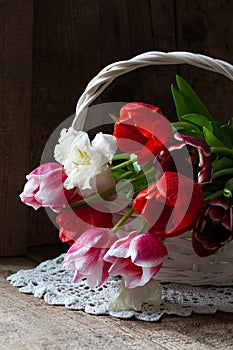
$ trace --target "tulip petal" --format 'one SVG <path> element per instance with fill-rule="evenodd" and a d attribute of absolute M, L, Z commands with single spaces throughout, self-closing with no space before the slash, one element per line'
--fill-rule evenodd
<path fill-rule="evenodd" d="M 60 164 L 50 162 L 41 165 L 35 169 L 28 175 L 26 177 L 28 181 L 25 185 L 22 193 L 20 196 L 21 200 L 26 204 L 33 207 L 35 210 L 42 206 L 45 207 L 49 207 L 55 211 L 60 211 L 67 203 L 69 199 L 73 196 L 74 190 L 69 191 L 64 188 L 63 184 L 67 176 L 66 175 L 63 168 Z"/>
<path fill-rule="evenodd" d="M 220 200 L 213 200 L 211 201 L 205 202 L 196 225 L 193 231 L 192 238 L 192 242 L 194 251 L 200 256 L 208 256 L 214 254 L 222 247 L 228 242 L 233 239 L 232 216 L 232 207 L 225 202 Z"/>
<path fill-rule="evenodd" d="M 123 152 L 134 153 L 138 156 L 138 163 L 141 164 L 151 159 L 154 159 L 157 155 L 165 146 L 172 136 L 172 130 L 170 122 L 163 116 L 161 110 L 157 107 L 147 104 L 132 102 L 123 106 L 120 112 L 120 116 L 115 124 L 114 135 L 117 138 L 118 146 Z"/>
<path fill-rule="evenodd" d="M 89 206 L 85 206 L 85 207 L 77 209 L 71 210 L 64 210 L 59 213 L 56 218 L 56 221 L 60 228 L 59 235 L 60 238 L 63 242 L 74 241 L 80 237 L 82 233 L 94 227 L 104 227 L 109 228 L 113 227 L 113 218 L 111 213 L 108 213 L 103 210 L 98 210 Z M 76 197 L 69 203 L 71 204 L 83 198 L 81 197 Z"/>
<path fill-rule="evenodd" d="M 135 232 L 132 232 L 125 237 L 116 241 L 113 245 L 107 252 L 104 257 L 104 260 L 111 263 L 111 267 L 109 269 L 109 274 L 113 276 L 122 275 L 126 288 L 134 288 L 146 284 L 159 270 L 167 256 L 167 250 L 159 238 L 151 234 L 147 233 L 139 235 Z"/>
<path fill-rule="evenodd" d="M 129 249 L 131 252 L 131 258 L 133 263 L 139 266 L 146 267 L 154 267 L 160 265 L 164 261 L 167 256 L 167 249 L 158 237 L 148 233 L 147 233 L 136 236 L 131 242 Z"/>
<path fill-rule="evenodd" d="M 118 240 L 113 244 L 109 250 L 105 255 L 104 259 L 107 261 L 111 261 L 112 260 L 111 257 L 112 256 L 119 258 L 128 258 L 130 255 L 130 249 L 129 251 L 130 244 L 132 239 L 137 236 L 137 232 L 135 230 L 128 235 Z"/>
<path fill-rule="evenodd" d="M 161 305 L 162 289 L 158 282 L 153 279 L 151 279 L 148 283 L 143 286 L 138 287 L 130 289 L 125 287 L 124 280 L 121 284 L 119 293 L 110 300 L 109 306 L 109 310 L 114 311 L 122 311 L 129 310 L 134 309 L 132 310 L 140 311 L 142 307 L 143 303 L 147 303 L 151 305 L 157 306 Z"/>
<path fill-rule="evenodd" d="M 102 285 L 108 277 L 109 275 L 108 271 L 110 266 L 109 262 L 105 262 L 103 258 L 106 252 L 114 242 L 116 239 L 115 235 L 109 230 L 104 228 L 92 228 L 83 233 L 75 242 L 71 247 L 67 253 L 64 260 L 64 268 L 67 269 L 75 270 L 75 282 L 83 278 L 87 278 L 88 285 L 92 288 Z"/>
<path fill-rule="evenodd" d="M 106 134 L 103 134 L 101 131 L 99 134 L 98 132 L 92 142 L 92 146 L 102 154 L 103 154 L 108 161 L 111 161 L 113 157 L 116 152 L 117 148 L 117 144 L 116 139 L 114 136 Z"/>
<path fill-rule="evenodd" d="M 63 165 L 68 178 L 64 181 L 64 187 L 68 190 L 78 187 L 79 193 L 83 195 L 82 191 L 88 190 L 89 195 L 96 192 L 96 187 L 93 188 L 93 184 L 92 180 L 96 178 L 100 174 L 107 174 L 105 170 L 109 162 L 111 162 L 112 158 L 116 151 L 117 147 L 116 137 L 99 133 L 95 137 L 91 144 L 88 134 L 83 131 L 75 131 L 72 127 L 67 131 L 66 129 L 61 132 L 61 136 L 59 140 L 59 144 L 55 146 L 55 159 Z"/>
<path fill-rule="evenodd" d="M 145 220 L 150 224 L 149 232 L 157 235 L 161 237 L 175 236 L 193 228 L 199 215 L 204 198 L 204 196 L 200 186 L 191 179 L 181 174 L 174 172 L 165 172 L 161 178 L 151 185 L 145 190 L 141 191 L 134 200 L 134 206 L 135 212 L 142 215 Z"/>

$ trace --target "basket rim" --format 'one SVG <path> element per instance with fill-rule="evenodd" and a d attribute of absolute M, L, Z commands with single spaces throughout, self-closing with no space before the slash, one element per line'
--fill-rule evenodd
<path fill-rule="evenodd" d="M 154 51 L 150 51 L 138 55 L 130 59 L 126 60 L 113 62 L 105 67 L 89 82 L 77 103 L 75 116 L 72 125 L 76 130 L 82 130 L 86 119 L 87 109 L 104 90 L 118 77 L 136 69 L 152 65 L 164 65 L 187 64 L 223 75 L 233 81 L 233 65 L 227 62 L 201 54 L 184 51 L 174 51 L 170 52 Z"/>

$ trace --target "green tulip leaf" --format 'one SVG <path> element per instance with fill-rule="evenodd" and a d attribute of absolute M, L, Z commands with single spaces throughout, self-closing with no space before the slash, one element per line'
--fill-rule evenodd
<path fill-rule="evenodd" d="M 203 133 L 207 144 L 211 147 L 225 147 L 225 146 L 213 133 L 204 126 L 203 129 Z"/>
<path fill-rule="evenodd" d="M 214 121 L 213 125 L 214 129 L 214 133 L 216 137 L 220 140 L 227 146 L 233 147 L 233 129 L 230 128 L 229 125 L 225 124 L 224 125 L 220 125 L 218 122 Z"/>
<path fill-rule="evenodd" d="M 205 139 L 202 133 L 203 132 L 198 132 L 194 130 L 190 130 L 181 128 L 176 128 L 176 130 L 174 130 L 182 134 L 187 135 L 193 136 L 202 140 L 205 141 Z"/>
<path fill-rule="evenodd" d="M 176 122 L 172 122 L 172 125 L 175 133 L 175 131 L 181 129 L 185 129 L 198 132 L 201 133 L 203 132 L 198 127 L 193 124 L 189 122 L 183 121 L 180 121 Z"/>
<path fill-rule="evenodd" d="M 228 125 L 232 132 L 233 132 L 233 118 L 232 118 L 228 121 Z"/>
<path fill-rule="evenodd" d="M 212 167 L 214 172 L 219 171 L 217 170 L 225 169 L 231 167 L 233 167 L 233 162 L 232 158 L 231 158 L 224 156 L 220 158 L 216 158 L 212 163 Z"/>
<path fill-rule="evenodd" d="M 208 110 L 189 84 L 182 78 L 180 76 L 176 75 L 176 79 L 178 90 L 173 84 L 172 87 L 171 86 L 173 98 L 179 120 L 180 120 L 181 116 L 189 114 L 198 114 L 202 115 L 208 119 L 212 121 L 213 119 Z"/>
<path fill-rule="evenodd" d="M 209 120 L 209 119 L 202 115 L 198 114 L 187 114 L 189 115 L 185 115 L 181 116 L 181 120 L 186 121 L 195 125 L 201 128 L 202 129 L 204 125 L 209 131 L 213 132 L 213 128 L 212 121 Z"/>
<path fill-rule="evenodd" d="M 187 109 L 186 104 L 182 95 L 173 84 L 171 86 L 172 94 L 176 109 L 177 115 L 179 120 L 181 120 L 181 116 L 185 114 L 187 114 L 186 111 Z"/>

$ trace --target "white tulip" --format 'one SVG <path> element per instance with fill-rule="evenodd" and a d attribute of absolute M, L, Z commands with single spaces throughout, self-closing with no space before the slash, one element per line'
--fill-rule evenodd
<path fill-rule="evenodd" d="M 123 281 L 121 283 L 119 293 L 110 300 L 108 307 L 109 310 L 114 312 L 121 311 L 126 311 L 133 310 L 140 311 L 144 303 L 148 303 L 149 305 L 158 306 L 162 303 L 162 289 L 158 281 L 152 278 L 147 284 L 134 288 L 126 288 Z"/>
<path fill-rule="evenodd" d="M 109 172 L 105 170 L 108 168 L 108 163 L 111 163 L 113 157 L 117 149 L 117 145 L 116 138 L 111 135 L 98 133 L 91 143 L 87 133 L 82 131 L 77 131 L 70 127 L 68 130 L 63 128 L 59 141 L 55 148 L 54 156 L 57 161 L 64 166 L 64 169 L 68 177 L 63 184 L 66 189 L 78 188 L 80 193 L 83 193 L 83 191 L 88 190 L 88 196 L 96 192 L 96 181 L 92 181 L 100 174 L 106 174 L 109 181 Z M 112 184 L 113 180 L 111 177 L 111 183 Z"/>

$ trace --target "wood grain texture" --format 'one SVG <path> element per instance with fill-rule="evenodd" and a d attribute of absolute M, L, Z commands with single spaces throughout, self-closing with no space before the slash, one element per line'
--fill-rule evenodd
<path fill-rule="evenodd" d="M 26 246 L 58 243 L 58 232 L 42 209 L 37 212 L 22 205 L 17 198 L 24 184 L 24 176 L 39 164 L 42 152 L 49 136 L 58 125 L 74 112 L 77 101 L 89 81 L 106 65 L 115 61 L 130 58 L 139 53 L 152 50 L 171 51 L 176 49 L 203 53 L 232 62 L 233 32 L 232 18 L 233 1 L 225 0 L 212 1 L 182 0 L 40 0 L 10 1 L 0 0 L 0 99 L 1 106 L 0 131 L 0 159 L 3 170 L 0 174 L 0 199 L 1 209 L 0 216 L 2 243 L 0 247 L 0 255 L 19 254 L 26 250 Z M 170 92 L 170 85 L 175 79 L 174 75 L 177 71 L 192 84 L 216 118 L 223 121 L 232 116 L 233 103 L 232 94 L 232 83 L 223 77 L 187 66 L 176 66 L 164 67 L 147 67 L 130 73 L 115 80 L 95 103 L 138 100 L 159 105 L 170 120 L 176 118 Z M 102 124 L 106 115 L 112 110 L 109 105 L 110 110 L 99 107 L 96 117 Z"/>
<path fill-rule="evenodd" d="M 101 51 L 101 61 L 103 66 L 118 60 L 129 59 L 141 53 L 154 50 L 167 51 L 172 51 L 176 49 L 175 33 L 174 0 L 162 1 L 148 0 L 150 1 L 130 0 L 126 2 L 121 0 L 110 2 L 109 6 L 102 6 L 100 11 L 101 17 Z M 170 91 L 170 84 L 177 70 L 175 66 L 167 67 L 148 67 L 131 72 L 115 80 L 101 96 L 101 102 L 116 101 L 142 101 L 160 106 L 166 115 L 173 116 L 174 112 Z M 103 29 L 108 27 L 108 31 Z"/>
<path fill-rule="evenodd" d="M 122 0 L 112 1 L 67 1 L 63 0 L 51 1 L 40 0 L 35 2 L 34 7 L 33 65 L 32 88 L 32 103 L 31 126 L 32 141 L 30 169 L 32 169 L 39 164 L 42 151 L 51 132 L 66 118 L 74 112 L 77 100 L 92 77 L 98 73 L 101 68 L 115 61 L 132 57 L 141 52 L 156 49 L 175 50 L 175 38 L 173 34 L 167 41 L 167 34 L 163 35 L 166 24 L 170 23 L 171 29 L 174 34 L 173 0 L 167 1 L 167 9 L 164 19 L 161 15 L 164 11 L 164 1 L 150 1 L 130 0 L 126 2 Z M 166 97 L 169 93 L 169 82 L 177 70 L 174 66 L 167 74 L 164 68 L 154 68 L 149 67 L 126 75 L 112 84 L 96 103 L 137 100 L 142 100 L 164 106 L 166 113 L 171 110 Z M 30 214 L 28 242 L 30 245 L 45 244 L 57 242 L 57 230 L 49 221 L 44 211 L 35 212 L 31 209 Z M 104 119 L 101 114 L 103 110 L 100 106 L 97 118 L 100 126 Z M 112 112 L 110 105 L 109 110 L 105 110 L 105 116 Z M 156 16 L 159 20 L 155 21 Z"/>
<path fill-rule="evenodd" d="M 74 113 L 77 100 L 91 76 L 97 73 L 98 67 L 99 44 L 98 40 L 99 20 L 98 1 L 74 1 L 59 0 L 53 1 L 42 0 L 35 1 L 34 8 L 33 65 L 32 90 L 32 104 L 31 125 L 32 143 L 30 159 L 30 168 L 33 169 L 40 163 L 40 158 L 45 145 L 50 135 L 59 124 L 72 114 Z M 45 212 L 41 210 L 36 213 L 32 209 L 30 213 L 28 245 L 47 244 L 58 241 L 58 231 L 49 220 Z M 52 156 L 50 161 L 54 161 Z"/>
<path fill-rule="evenodd" d="M 111 317 L 90 315 L 83 312 L 67 310 L 63 307 L 46 305 L 44 301 L 33 296 L 19 293 L 18 289 L 9 285 L 5 278 L 12 273 L 23 268 L 33 268 L 34 264 L 28 259 L 6 259 L 0 259 L 0 282 L 1 286 L 0 303 L 0 337 L 2 350 L 14 349 L 25 350 L 60 350 L 107 349 L 118 350 L 122 349 L 129 350 L 133 349 L 164 350 L 212 350 L 217 349 L 231 350 L 233 342 L 232 330 L 233 322 L 232 314 L 218 313 L 214 315 L 193 315 L 187 318 L 169 316 L 156 323 L 152 323 L 135 320 L 122 320 Z"/>
<path fill-rule="evenodd" d="M 4 1 L 0 0 L 0 103 L 1 107 L 0 128 L 0 162 L 1 166 L 0 177 L 0 201 L 1 205 L 0 216 L 1 238 L 0 251 L 0 255 L 16 255 L 26 252 L 28 221 L 28 209 L 21 206 L 19 196 L 25 181 L 25 170 L 27 171 L 29 163 L 29 154 L 30 146 L 29 142 L 30 126 L 31 86 L 32 41 L 32 14 L 33 6 L 31 0 L 21 1 L 14 0 L 8 1 Z"/>
<path fill-rule="evenodd" d="M 177 24 L 176 23 L 177 32 L 177 50 L 187 50 L 196 53 L 200 53 L 229 62 L 233 65 L 233 26 L 232 22 L 233 2 L 228 0 L 210 1 L 176 0 Z M 192 68 L 188 66 L 184 66 L 180 68 L 179 73 L 192 84 L 195 89 L 202 98 L 206 105 L 215 118 L 223 122 L 232 117 L 233 103 L 233 82 L 217 74 L 198 69 Z"/>

